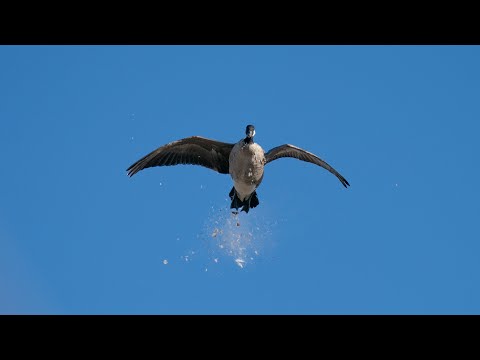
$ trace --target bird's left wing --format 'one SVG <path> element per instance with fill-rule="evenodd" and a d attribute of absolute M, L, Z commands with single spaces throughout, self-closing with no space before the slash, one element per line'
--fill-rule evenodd
<path fill-rule="evenodd" d="M 220 173 L 225 174 L 229 174 L 229 156 L 234 144 L 225 143 L 197 136 L 194 136 L 172 142 L 158 148 L 145 156 L 130 166 L 127 170 L 128 176 L 132 176 L 143 169 L 155 166 L 170 166 L 180 164 L 188 164 L 204 166 Z"/>
<path fill-rule="evenodd" d="M 290 144 L 285 144 L 274 148 L 270 150 L 265 154 L 266 162 L 267 163 L 282 157 L 290 157 L 298 159 L 303 161 L 312 163 L 320 166 L 324 168 L 336 176 L 345 187 L 350 186 L 347 180 L 341 175 L 332 167 L 327 163 L 312 153 Z"/>

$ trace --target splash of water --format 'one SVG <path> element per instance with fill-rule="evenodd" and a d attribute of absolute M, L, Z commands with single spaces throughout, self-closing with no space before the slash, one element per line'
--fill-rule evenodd
<path fill-rule="evenodd" d="M 266 244 L 270 239 L 275 222 L 270 222 L 257 214 L 251 212 L 248 214 L 241 212 L 237 214 L 233 214 L 231 209 L 225 207 L 218 209 L 212 207 L 210 215 L 205 224 L 203 232 L 204 233 L 210 248 L 210 257 L 214 264 L 219 263 L 219 259 L 233 260 L 233 263 L 242 269 L 253 262 L 261 256 Z"/>

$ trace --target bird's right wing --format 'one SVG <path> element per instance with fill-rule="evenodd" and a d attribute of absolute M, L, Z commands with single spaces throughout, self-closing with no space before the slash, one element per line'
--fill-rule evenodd
<path fill-rule="evenodd" d="M 132 176 L 143 169 L 155 166 L 170 166 L 180 164 L 185 164 L 200 165 L 206 167 L 223 174 L 229 174 L 229 156 L 234 144 L 225 143 L 197 136 L 194 136 L 172 142 L 158 148 L 137 161 L 128 168 L 128 176 Z"/>
<path fill-rule="evenodd" d="M 290 157 L 315 164 L 324 168 L 336 176 L 345 187 L 350 186 L 347 180 L 341 175 L 332 167 L 327 163 L 312 153 L 290 144 L 285 144 L 274 148 L 270 150 L 265 154 L 266 162 L 267 163 L 282 157 Z"/>

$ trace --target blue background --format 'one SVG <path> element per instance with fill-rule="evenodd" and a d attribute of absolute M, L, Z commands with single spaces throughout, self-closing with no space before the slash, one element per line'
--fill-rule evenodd
<path fill-rule="evenodd" d="M 1 46 L 0 55 L 0 314 L 467 314 L 480 312 L 479 147 L 480 119 L 480 46 Z M 170 141 L 196 135 L 233 143 L 243 137 L 246 124 L 256 125 L 256 141 L 266 150 L 288 142 L 315 153 L 336 168 L 352 185 L 346 190 L 332 174 L 319 167 L 292 159 L 281 159 L 267 165 L 264 180 L 258 190 L 260 206 L 234 220 L 228 211 L 231 178 L 198 166 L 157 167 L 128 178 L 125 169 L 148 152 Z"/>

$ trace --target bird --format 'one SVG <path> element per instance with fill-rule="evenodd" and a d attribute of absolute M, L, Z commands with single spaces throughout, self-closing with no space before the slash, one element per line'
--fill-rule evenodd
<path fill-rule="evenodd" d="M 315 164 L 324 168 L 337 177 L 341 183 L 346 189 L 351 184 L 329 164 L 314 154 L 291 144 L 286 144 L 275 147 L 265 153 L 261 146 L 253 141 L 256 133 L 254 125 L 246 125 L 245 138 L 240 139 L 237 143 L 228 143 L 197 136 L 193 136 L 171 142 L 156 149 L 135 162 L 126 170 L 129 178 L 144 169 L 157 166 L 169 166 L 183 164 L 199 165 L 213 170 L 221 174 L 230 174 L 233 181 L 233 186 L 229 194 L 231 201 L 230 207 L 237 215 L 239 208 L 247 214 L 250 209 L 260 205 L 256 191 L 263 179 L 265 165 L 280 158 L 288 157 Z"/>

